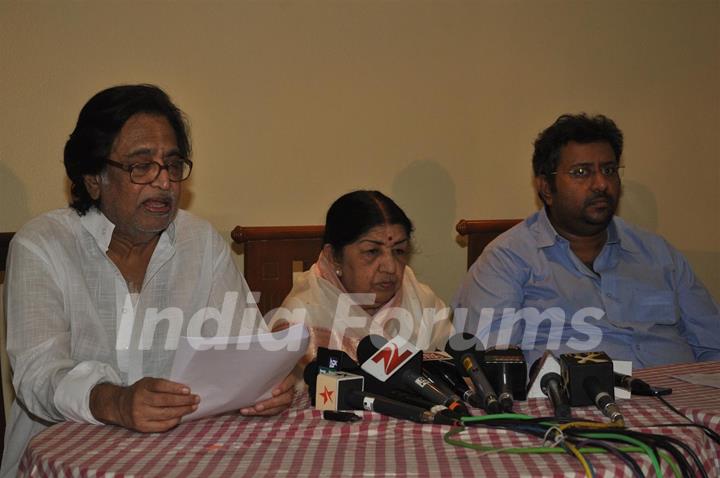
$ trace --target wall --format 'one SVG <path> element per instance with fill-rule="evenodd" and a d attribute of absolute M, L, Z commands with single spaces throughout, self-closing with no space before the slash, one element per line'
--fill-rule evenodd
<path fill-rule="evenodd" d="M 62 148 L 84 102 L 101 88 L 125 82 L 152 82 L 164 87 L 191 118 L 196 165 L 184 204 L 189 210 L 210 220 L 227 238 L 234 225 L 320 224 L 331 201 L 352 188 L 377 188 L 394 197 L 416 223 L 418 252 L 412 261 L 418 275 L 449 300 L 464 272 L 465 251 L 456 241 L 454 226 L 459 218 L 522 218 L 536 209 L 530 170 L 531 141 L 562 112 L 602 112 L 614 118 L 626 134 L 623 216 L 664 236 L 688 255 L 699 275 L 720 298 L 720 35 L 720 4 L 716 1 L 438 1 L 354 2 L 306 1 L 247 2 L 155 1 L 47 1 L 23 2 L 0 0 L 0 230 L 16 230 L 33 215 L 67 204 L 67 185 L 63 177 Z"/>

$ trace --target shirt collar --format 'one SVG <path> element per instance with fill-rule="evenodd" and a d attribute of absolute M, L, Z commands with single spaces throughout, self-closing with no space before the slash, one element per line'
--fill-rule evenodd
<path fill-rule="evenodd" d="M 627 223 L 622 218 L 615 216 L 612 221 L 611 226 L 616 238 L 616 241 L 620 246 L 624 250 L 631 253 L 642 253 L 641 249 L 638 246 L 636 240 L 627 233 L 628 229 Z"/>
<path fill-rule="evenodd" d="M 537 214 L 537 218 L 535 222 L 531 227 L 537 239 L 537 243 L 539 248 L 549 247 L 558 242 L 567 242 L 567 240 L 558 234 L 548 218 L 546 209 L 544 206 Z M 638 251 L 633 241 L 625 233 L 624 221 L 616 216 L 614 216 L 607 229 L 608 233 L 608 237 L 606 244 L 612 245 L 617 244 L 624 250 L 633 253 Z"/>
<path fill-rule="evenodd" d="M 115 226 L 100 210 L 95 207 L 91 207 L 84 215 L 80 216 L 80 221 L 82 225 L 90 234 L 95 240 L 98 245 L 103 252 L 107 252 Z"/>
<path fill-rule="evenodd" d="M 546 208 L 544 206 L 536 215 L 536 219 L 535 223 L 531 225 L 531 229 L 536 237 L 539 248 L 550 247 L 559 241 L 563 241 L 567 242 L 568 241 L 558 234 L 552 225 L 547 216 Z"/>
<path fill-rule="evenodd" d="M 84 228 L 89 232 L 103 252 L 107 252 L 115 226 L 97 207 L 91 207 L 84 215 L 80 216 L 80 221 Z M 167 241 L 170 245 L 174 245 L 176 236 L 176 225 L 177 215 L 165 231 L 161 234 L 161 241 Z"/>

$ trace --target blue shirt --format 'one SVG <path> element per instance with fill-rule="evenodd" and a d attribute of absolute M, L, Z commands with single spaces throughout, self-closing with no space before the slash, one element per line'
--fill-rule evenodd
<path fill-rule="evenodd" d="M 659 236 L 634 227 L 615 216 L 608 227 L 608 240 L 590 269 L 571 251 L 569 241 L 557 234 L 543 209 L 500 236 L 488 246 L 469 270 L 453 303 L 456 328 L 475 334 L 486 347 L 511 344 L 521 345 L 530 364 L 547 349 L 560 353 L 596 350 L 605 351 L 613 359 L 632 361 L 635 369 L 673 363 L 720 359 L 720 309 L 682 255 Z"/>

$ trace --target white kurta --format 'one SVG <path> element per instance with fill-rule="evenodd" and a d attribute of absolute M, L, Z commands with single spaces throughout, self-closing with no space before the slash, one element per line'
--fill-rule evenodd
<path fill-rule="evenodd" d="M 98 423 L 89 411 L 89 391 L 98 383 L 131 384 L 144 376 L 168 378 L 179 336 L 199 323 L 204 335 L 214 335 L 219 328 L 217 321 L 203 319 L 219 315 L 212 310 L 221 311 L 232 321 L 231 334 L 248 333 L 265 324 L 253 305 L 247 303 L 249 288 L 233 263 L 227 243 L 207 222 L 181 211 L 160 238 L 149 264 L 140 293 L 132 296 L 123 277 L 106 253 L 115 226 L 95 208 L 81 217 L 72 209 L 60 209 L 33 219 L 16 234 L 11 244 L 5 286 L 8 348 L 17 398 L 13 405 L 6 432 L 1 476 L 13 476 L 29 439 L 51 423 L 66 420 Z"/>

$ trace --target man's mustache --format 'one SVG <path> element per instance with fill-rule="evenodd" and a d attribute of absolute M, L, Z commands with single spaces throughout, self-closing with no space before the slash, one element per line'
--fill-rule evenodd
<path fill-rule="evenodd" d="M 607 202 L 610 206 L 614 206 L 616 202 L 613 197 L 604 192 L 597 192 L 585 200 L 584 205 L 586 207 L 591 205 L 595 202 L 599 200 L 603 200 Z"/>

